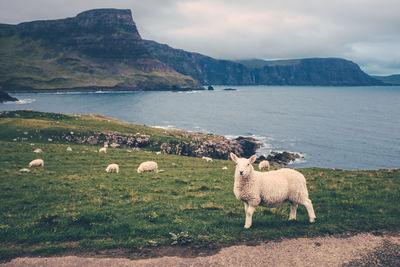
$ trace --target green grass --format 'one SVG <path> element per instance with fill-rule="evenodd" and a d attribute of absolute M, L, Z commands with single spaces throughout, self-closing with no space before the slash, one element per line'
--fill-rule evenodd
<path fill-rule="evenodd" d="M 105 127 L 109 124 L 118 127 L 119 131 L 137 130 L 135 126 L 101 117 L 84 116 L 85 124 L 73 116 L 49 113 L 17 112 L 11 117 L 0 117 L 0 245 L 0 258 L 5 259 L 22 255 L 52 255 L 68 249 L 99 250 L 118 248 L 135 248 L 159 246 L 226 244 L 244 241 L 277 239 L 285 237 L 314 236 L 347 232 L 357 232 L 398 227 L 400 218 L 398 206 L 400 192 L 400 170 L 351 171 L 314 168 L 298 169 L 306 176 L 310 195 L 317 217 L 316 224 L 309 224 L 306 209 L 300 205 L 296 222 L 287 222 L 289 214 L 288 204 L 272 209 L 258 207 L 254 216 L 252 228 L 247 230 L 243 228 L 245 218 L 243 204 L 235 199 L 233 192 L 233 179 L 234 165 L 232 161 L 216 160 L 210 164 L 199 158 L 170 155 L 157 155 L 151 152 L 141 151 L 130 152 L 126 149 L 109 149 L 107 154 L 96 153 L 98 147 L 77 144 L 55 143 L 31 139 L 12 141 L 15 136 L 25 136 L 24 131 L 38 127 L 37 120 L 43 122 L 39 132 L 44 134 L 53 122 L 60 122 L 55 126 L 76 131 L 92 127 Z M 139 174 L 135 171 L 141 161 L 156 160 L 164 172 Z M 40 157 L 46 162 L 44 167 L 31 168 L 31 173 L 21 173 L 18 169 L 27 168 L 29 161 Z M 105 169 L 109 163 L 117 163 L 120 167 L 120 174 L 106 174 Z M 34 148 L 40 148 L 45 152 L 41 154 L 33 153 Z M 160 129 L 148 129 L 154 136 Z M 66 146 L 72 146 L 73 152 L 66 152 Z M 221 170 L 226 165 L 229 170 Z"/>

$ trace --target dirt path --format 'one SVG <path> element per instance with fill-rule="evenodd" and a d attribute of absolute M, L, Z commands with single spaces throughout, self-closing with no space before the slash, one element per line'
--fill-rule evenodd
<path fill-rule="evenodd" d="M 272 241 L 253 246 L 240 245 L 223 248 L 215 254 L 190 258 L 185 258 L 174 256 L 167 256 L 156 258 L 134 260 L 119 258 L 79 257 L 75 256 L 40 258 L 18 258 L 4 264 L 0 264 L 1 267 L 8 266 L 97 266 L 201 266 L 342 266 L 400 266 L 400 231 L 394 232 L 380 232 L 360 234 L 348 237 L 331 237 L 285 239 L 281 241 Z"/>

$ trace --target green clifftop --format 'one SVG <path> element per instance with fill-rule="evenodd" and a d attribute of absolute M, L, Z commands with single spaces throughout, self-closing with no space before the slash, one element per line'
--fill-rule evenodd
<path fill-rule="evenodd" d="M 134 22 L 130 10 L 106 9 L 98 9 L 80 13 L 76 17 L 56 20 L 26 22 L 16 25 L 0 24 L 0 83 L 6 91 L 36 90 L 51 89 L 71 89 L 90 90 L 94 89 L 141 90 L 161 90 L 201 88 L 200 84 L 192 78 L 181 74 L 154 58 L 146 49 Z"/>

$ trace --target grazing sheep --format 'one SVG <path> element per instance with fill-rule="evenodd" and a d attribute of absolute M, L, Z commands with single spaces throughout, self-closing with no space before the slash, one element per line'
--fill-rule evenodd
<path fill-rule="evenodd" d="M 156 154 L 157 155 L 161 155 L 163 153 L 161 151 L 157 151 Z"/>
<path fill-rule="evenodd" d="M 66 151 L 72 151 L 72 148 L 71 147 L 67 147 Z"/>
<path fill-rule="evenodd" d="M 213 159 L 212 158 L 203 156 L 202 159 L 206 160 L 208 162 L 213 162 Z"/>
<path fill-rule="evenodd" d="M 43 153 L 42 149 L 38 148 L 33 151 L 35 153 Z"/>
<path fill-rule="evenodd" d="M 259 170 L 262 170 L 263 168 L 267 168 L 267 170 L 270 170 L 270 163 L 266 160 L 264 160 L 260 162 L 259 165 Z"/>
<path fill-rule="evenodd" d="M 152 161 L 145 161 L 147 162 L 142 162 L 139 166 L 137 170 L 138 173 L 147 172 L 154 172 L 158 173 L 158 166 L 156 162 Z"/>
<path fill-rule="evenodd" d="M 41 159 L 36 159 L 34 160 L 29 163 L 29 167 L 33 167 L 44 166 L 44 161 Z"/>
<path fill-rule="evenodd" d="M 229 169 L 225 166 L 221 168 L 223 169 L 221 170 L 225 170 Z"/>
<path fill-rule="evenodd" d="M 21 169 L 18 171 L 23 172 L 30 172 L 30 170 L 26 168 L 22 168 L 24 169 Z"/>
<path fill-rule="evenodd" d="M 237 199 L 244 202 L 246 217 L 244 228 L 250 228 L 252 221 L 252 216 L 257 206 L 260 205 L 268 207 L 274 207 L 280 205 L 285 201 L 289 201 L 291 203 L 289 220 L 295 220 L 298 204 L 302 204 L 306 207 L 309 217 L 310 223 L 314 222 L 316 218 L 311 200 L 309 199 L 306 185 L 306 181 L 303 175 L 296 170 L 285 168 L 274 171 L 264 172 L 255 171 L 252 165 L 258 156 L 254 155 L 248 159 L 242 158 L 238 158 L 235 154 L 230 153 L 231 159 L 236 163 L 234 187 L 234 193 Z"/>
<path fill-rule="evenodd" d="M 116 164 L 109 164 L 106 169 L 106 172 L 110 173 L 113 172 L 119 173 L 119 166 Z"/>
<path fill-rule="evenodd" d="M 116 143 L 112 143 L 110 146 L 110 147 L 115 148 L 121 147 L 120 146 L 120 144 Z"/>
<path fill-rule="evenodd" d="M 99 152 L 101 152 L 107 153 L 107 148 L 105 147 L 101 148 L 100 147 Z"/>

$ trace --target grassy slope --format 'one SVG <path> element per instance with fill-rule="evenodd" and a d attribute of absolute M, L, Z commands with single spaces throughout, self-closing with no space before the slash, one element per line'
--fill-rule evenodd
<path fill-rule="evenodd" d="M 56 144 L 45 141 L 48 134 L 59 127 L 74 131 L 93 129 L 116 129 L 121 132 L 136 131 L 146 132 L 155 136 L 163 131 L 124 123 L 98 116 L 77 117 L 59 114 L 19 112 L 19 117 L 0 117 L 0 145 L 2 149 L 0 156 L 0 257 L 4 259 L 26 253 L 41 254 L 52 254 L 67 248 L 96 249 L 117 248 L 136 248 L 175 244 L 180 245 L 194 245 L 216 243 L 228 243 L 246 240 L 266 240 L 284 237 L 307 236 L 341 233 L 346 231 L 357 232 L 385 228 L 398 227 L 400 216 L 398 205 L 400 193 L 400 170 L 349 171 L 314 168 L 299 169 L 307 178 L 309 191 L 317 216 L 316 224 L 309 224 L 305 207 L 299 207 L 297 222 L 288 222 L 288 205 L 272 209 L 258 208 L 255 214 L 252 229 L 243 230 L 244 218 L 243 204 L 235 199 L 232 191 L 234 165 L 231 161 L 217 160 L 210 164 L 198 158 L 183 157 L 171 155 L 158 155 L 142 151 L 130 153 L 125 149 L 109 149 L 107 154 L 96 153 L 98 147 L 72 144 Z M 145 160 L 156 160 L 164 172 L 140 174 L 136 173 L 137 164 Z M 30 173 L 20 173 L 19 168 L 26 168 L 29 162 L 36 158 L 43 158 L 46 166 L 32 169 Z M 104 171 L 109 163 L 119 163 L 120 174 L 109 174 Z M 24 132 L 37 128 L 43 139 L 30 139 L 30 132 L 25 136 Z M 39 154 L 31 152 L 36 148 L 41 148 L 45 153 Z M 72 146 L 73 152 L 65 152 L 67 146 Z M 228 166 L 228 170 L 222 170 L 222 166 Z M 11 141 L 18 136 L 17 141 Z"/>
<path fill-rule="evenodd" d="M 112 87 L 116 86 L 134 88 L 159 88 L 171 86 L 194 88 L 199 87 L 199 84 L 190 77 L 183 75 L 171 70 L 162 72 L 160 71 L 153 71 L 145 72 L 138 69 L 121 61 L 118 62 L 94 60 L 66 49 L 53 51 L 42 46 L 41 41 L 29 40 L 22 40 L 15 35 L 7 37 L 0 37 L 0 83 L 14 79 L 10 85 L 17 85 L 34 89 L 57 89 L 83 87 Z M 5 89 L 7 89 L 6 82 Z"/>

